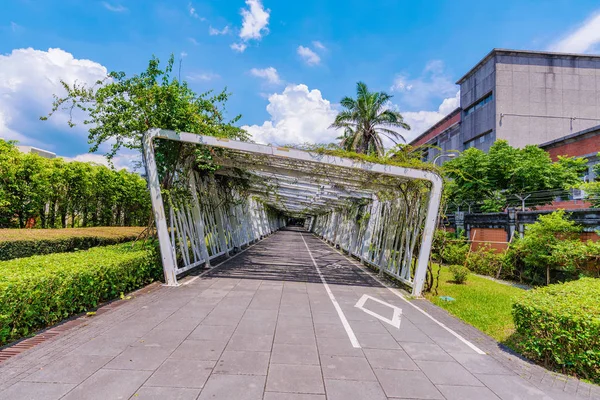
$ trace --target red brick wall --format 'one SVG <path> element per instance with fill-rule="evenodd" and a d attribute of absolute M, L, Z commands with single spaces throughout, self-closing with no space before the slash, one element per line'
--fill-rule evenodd
<path fill-rule="evenodd" d="M 568 210 L 592 208 L 592 204 L 590 202 L 583 200 L 569 200 L 567 201 L 556 201 L 549 205 L 539 206 L 534 207 L 538 210 L 556 210 L 561 209 Z"/>
<path fill-rule="evenodd" d="M 588 137 L 574 142 L 568 143 L 563 144 L 558 146 L 547 149 L 553 161 L 557 160 L 559 155 L 562 156 L 582 156 L 587 154 L 600 152 L 600 136 L 596 135 L 597 136 Z"/>
<path fill-rule="evenodd" d="M 473 251 L 487 244 L 482 242 L 498 242 L 496 243 L 489 243 L 490 246 L 497 251 L 505 250 L 508 246 L 507 241 L 507 234 L 504 229 L 496 228 L 471 228 L 470 233 L 470 240 L 474 241 L 476 242 L 472 242 L 471 248 Z"/>
<path fill-rule="evenodd" d="M 439 135 L 451 126 L 460 121 L 461 117 L 461 112 L 457 112 L 456 114 L 446 121 L 445 121 L 438 126 L 433 129 L 424 136 L 420 138 L 413 143 L 410 144 L 413 146 L 417 146 L 423 144 L 427 142 L 431 139 Z"/>

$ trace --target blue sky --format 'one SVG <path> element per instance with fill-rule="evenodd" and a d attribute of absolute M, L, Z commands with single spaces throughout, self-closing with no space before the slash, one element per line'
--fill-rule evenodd
<path fill-rule="evenodd" d="M 69 130 L 61 117 L 45 124 L 37 118 L 49 109 L 59 79 L 93 80 L 109 71 L 142 72 L 153 53 L 165 61 L 171 52 L 182 59 L 182 74 L 197 92 L 226 87 L 233 93 L 228 108 L 230 115 L 243 114 L 242 122 L 259 142 L 283 143 L 307 141 L 331 141 L 337 134 L 327 128 L 338 107 L 336 103 L 345 95 L 352 95 L 358 80 L 364 81 L 374 90 L 385 90 L 395 95 L 391 106 L 400 109 L 414 129 L 405 135 L 411 139 L 457 105 L 455 81 L 494 47 L 519 49 L 600 52 L 600 7 L 597 0 L 559 1 L 430 1 L 426 2 L 382 0 L 361 1 L 203 0 L 188 1 L 80 0 L 15 0 L 3 5 L 0 24 L 0 137 L 15 139 L 71 157 L 84 154 L 87 150 L 85 127 Z"/>

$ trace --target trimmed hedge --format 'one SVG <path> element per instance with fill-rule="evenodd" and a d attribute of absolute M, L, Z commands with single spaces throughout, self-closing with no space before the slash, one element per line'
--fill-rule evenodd
<path fill-rule="evenodd" d="M 93 247 L 111 245 L 134 240 L 143 232 L 144 228 L 140 227 L 95 227 L 89 228 L 45 229 L 0 229 L 0 261 L 46 254 L 58 253 L 89 249 Z"/>
<path fill-rule="evenodd" d="M 595 382 L 600 384 L 600 279 L 590 278 L 583 278 L 577 281 L 552 285 L 527 292 L 524 297 L 516 302 L 513 307 L 513 314 L 517 335 L 516 345 L 524 355 L 545 365 Z"/>
<path fill-rule="evenodd" d="M 94 248 L 86 251 L 32 257 L 0 262 L 0 345 L 19 339 L 60 321 L 72 315 L 97 307 L 99 303 L 116 298 L 122 293 L 136 289 L 158 279 L 161 275 L 155 242 L 139 243 Z"/>

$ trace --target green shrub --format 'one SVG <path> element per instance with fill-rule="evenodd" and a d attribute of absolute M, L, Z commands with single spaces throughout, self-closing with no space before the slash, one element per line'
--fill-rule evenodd
<path fill-rule="evenodd" d="M 453 242 L 446 244 L 446 245 L 442 252 L 442 259 L 445 264 L 454 265 L 460 265 L 464 264 L 467 254 L 469 250 L 469 244 L 466 242 L 457 241 L 459 242 Z"/>
<path fill-rule="evenodd" d="M 584 278 L 568 283 L 551 285 L 527 292 L 524 297 L 516 302 L 513 307 L 513 314 L 517 335 L 516 345 L 524 355 L 545 365 L 595 382 L 600 384 L 600 280 L 592 278 Z"/>
<path fill-rule="evenodd" d="M 4 229 L 0 230 L 0 261 L 46 254 L 68 252 L 88 249 L 93 247 L 111 245 L 135 240 L 145 228 L 137 227 L 99 227 L 97 228 L 53 229 Z"/>
<path fill-rule="evenodd" d="M 450 266 L 449 267 L 451 274 L 452 272 L 453 280 L 454 282 L 460 284 L 465 283 L 468 277 L 470 270 L 462 265 L 452 265 Z"/>
<path fill-rule="evenodd" d="M 503 253 L 498 253 L 488 244 L 481 246 L 467 255 L 466 265 L 469 270 L 478 274 L 496 277 L 500 269 L 503 265 Z"/>
<path fill-rule="evenodd" d="M 0 345 L 31 334 L 38 330 L 58 322 L 74 314 L 80 313 L 95 307 L 100 303 L 115 298 L 120 294 L 144 286 L 161 276 L 155 243 L 139 243 L 94 248 L 86 251 L 30 257 L 0 262 Z"/>

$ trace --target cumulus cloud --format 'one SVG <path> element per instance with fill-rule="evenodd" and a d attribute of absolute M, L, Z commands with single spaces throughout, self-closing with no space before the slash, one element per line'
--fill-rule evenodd
<path fill-rule="evenodd" d="M 60 111 L 46 122 L 39 121 L 39 117 L 48 113 L 52 104 L 54 94 L 64 93 L 60 83 L 61 79 L 70 84 L 75 82 L 92 84 L 98 80 L 107 76 L 107 69 L 102 65 L 90 60 L 74 58 L 72 54 L 57 48 L 52 48 L 47 51 L 35 50 L 31 48 L 17 49 L 6 55 L 0 55 L 0 124 L 0 138 L 19 140 L 23 144 L 29 144 L 39 147 L 48 148 L 45 144 L 48 129 L 67 131 L 71 134 L 80 134 L 82 138 L 87 130 L 80 124 L 73 130 L 68 130 L 66 121 L 69 117 L 66 112 Z"/>
<path fill-rule="evenodd" d="M 110 167 L 113 167 L 117 170 L 120 170 L 124 168 L 130 171 L 139 171 L 141 164 L 141 154 L 129 151 L 127 152 L 122 152 L 114 157 L 112 160 L 112 166 L 104 155 L 98 154 L 86 153 L 77 155 L 71 158 L 65 157 L 65 161 L 73 161 L 86 162 L 103 165 Z"/>
<path fill-rule="evenodd" d="M 460 92 L 456 92 L 455 96 L 444 99 L 437 110 L 427 111 L 412 111 L 404 112 L 396 106 L 404 117 L 405 122 L 411 126 L 411 130 L 399 132 L 403 135 L 407 142 L 409 142 L 416 137 L 428 129 L 458 107 L 460 103 Z"/>
<path fill-rule="evenodd" d="M 320 63 L 321 59 L 319 55 L 314 52 L 314 51 L 307 47 L 300 45 L 297 49 L 297 54 L 300 55 L 303 60 L 307 65 L 312 66 L 317 65 Z"/>
<path fill-rule="evenodd" d="M 209 35 L 214 36 L 221 35 L 225 35 L 230 33 L 230 29 L 229 26 L 225 26 L 224 28 L 220 30 L 212 27 L 211 25 L 209 28 Z"/>
<path fill-rule="evenodd" d="M 428 62 L 421 74 L 418 78 L 412 79 L 406 74 L 401 74 L 397 75 L 390 89 L 391 91 L 399 93 L 400 102 L 404 105 L 415 107 L 421 107 L 429 105 L 433 99 L 441 99 L 453 96 L 457 89 L 456 85 L 450 77 L 445 71 L 445 66 L 443 62 L 439 60 L 433 60 Z"/>
<path fill-rule="evenodd" d="M 237 52 L 243 53 L 247 47 L 248 46 L 244 43 L 234 43 L 230 45 L 230 48 Z"/>
<path fill-rule="evenodd" d="M 211 81 L 220 78 L 220 75 L 210 72 L 201 72 L 199 73 L 194 73 L 186 75 L 186 79 L 190 81 Z"/>
<path fill-rule="evenodd" d="M 314 48 L 320 50 L 326 50 L 326 47 L 319 41 L 313 41 L 312 43 Z"/>
<path fill-rule="evenodd" d="M 600 52 L 600 10 L 593 15 L 581 24 L 573 31 L 556 42 L 550 45 L 549 50 L 558 52 L 579 53 L 596 53 Z"/>
<path fill-rule="evenodd" d="M 117 3 L 113 4 L 103 1 L 102 4 L 106 9 L 112 12 L 124 12 L 128 10 L 127 8 L 122 5 Z"/>
<path fill-rule="evenodd" d="M 328 100 L 324 99 L 320 91 L 316 89 L 311 90 L 304 84 L 286 86 L 282 93 L 271 94 L 268 99 L 267 111 L 270 115 L 270 120 L 266 121 L 261 125 L 242 126 L 242 128 L 251 134 L 253 140 L 259 143 L 284 145 L 285 144 L 297 144 L 309 142 L 318 143 L 332 143 L 340 133 L 333 129 L 328 128 L 338 113 Z"/>
<path fill-rule="evenodd" d="M 254 40 L 260 40 L 265 35 L 269 33 L 268 25 L 270 14 L 270 10 L 265 8 L 260 0 L 246 0 L 247 8 L 242 8 L 240 12 L 242 19 L 242 26 L 239 32 L 239 36 L 241 42 L 230 45 L 233 50 L 239 52 L 243 52 L 247 47 L 247 42 Z"/>
<path fill-rule="evenodd" d="M 196 9 L 191 2 L 189 3 L 188 4 L 188 11 L 190 16 L 201 21 L 206 21 L 206 18 L 202 17 L 198 14 Z"/>
<path fill-rule="evenodd" d="M 277 71 L 274 67 L 269 67 L 262 69 L 252 68 L 249 72 L 251 75 L 265 80 L 269 84 L 277 85 L 283 83 Z"/>

